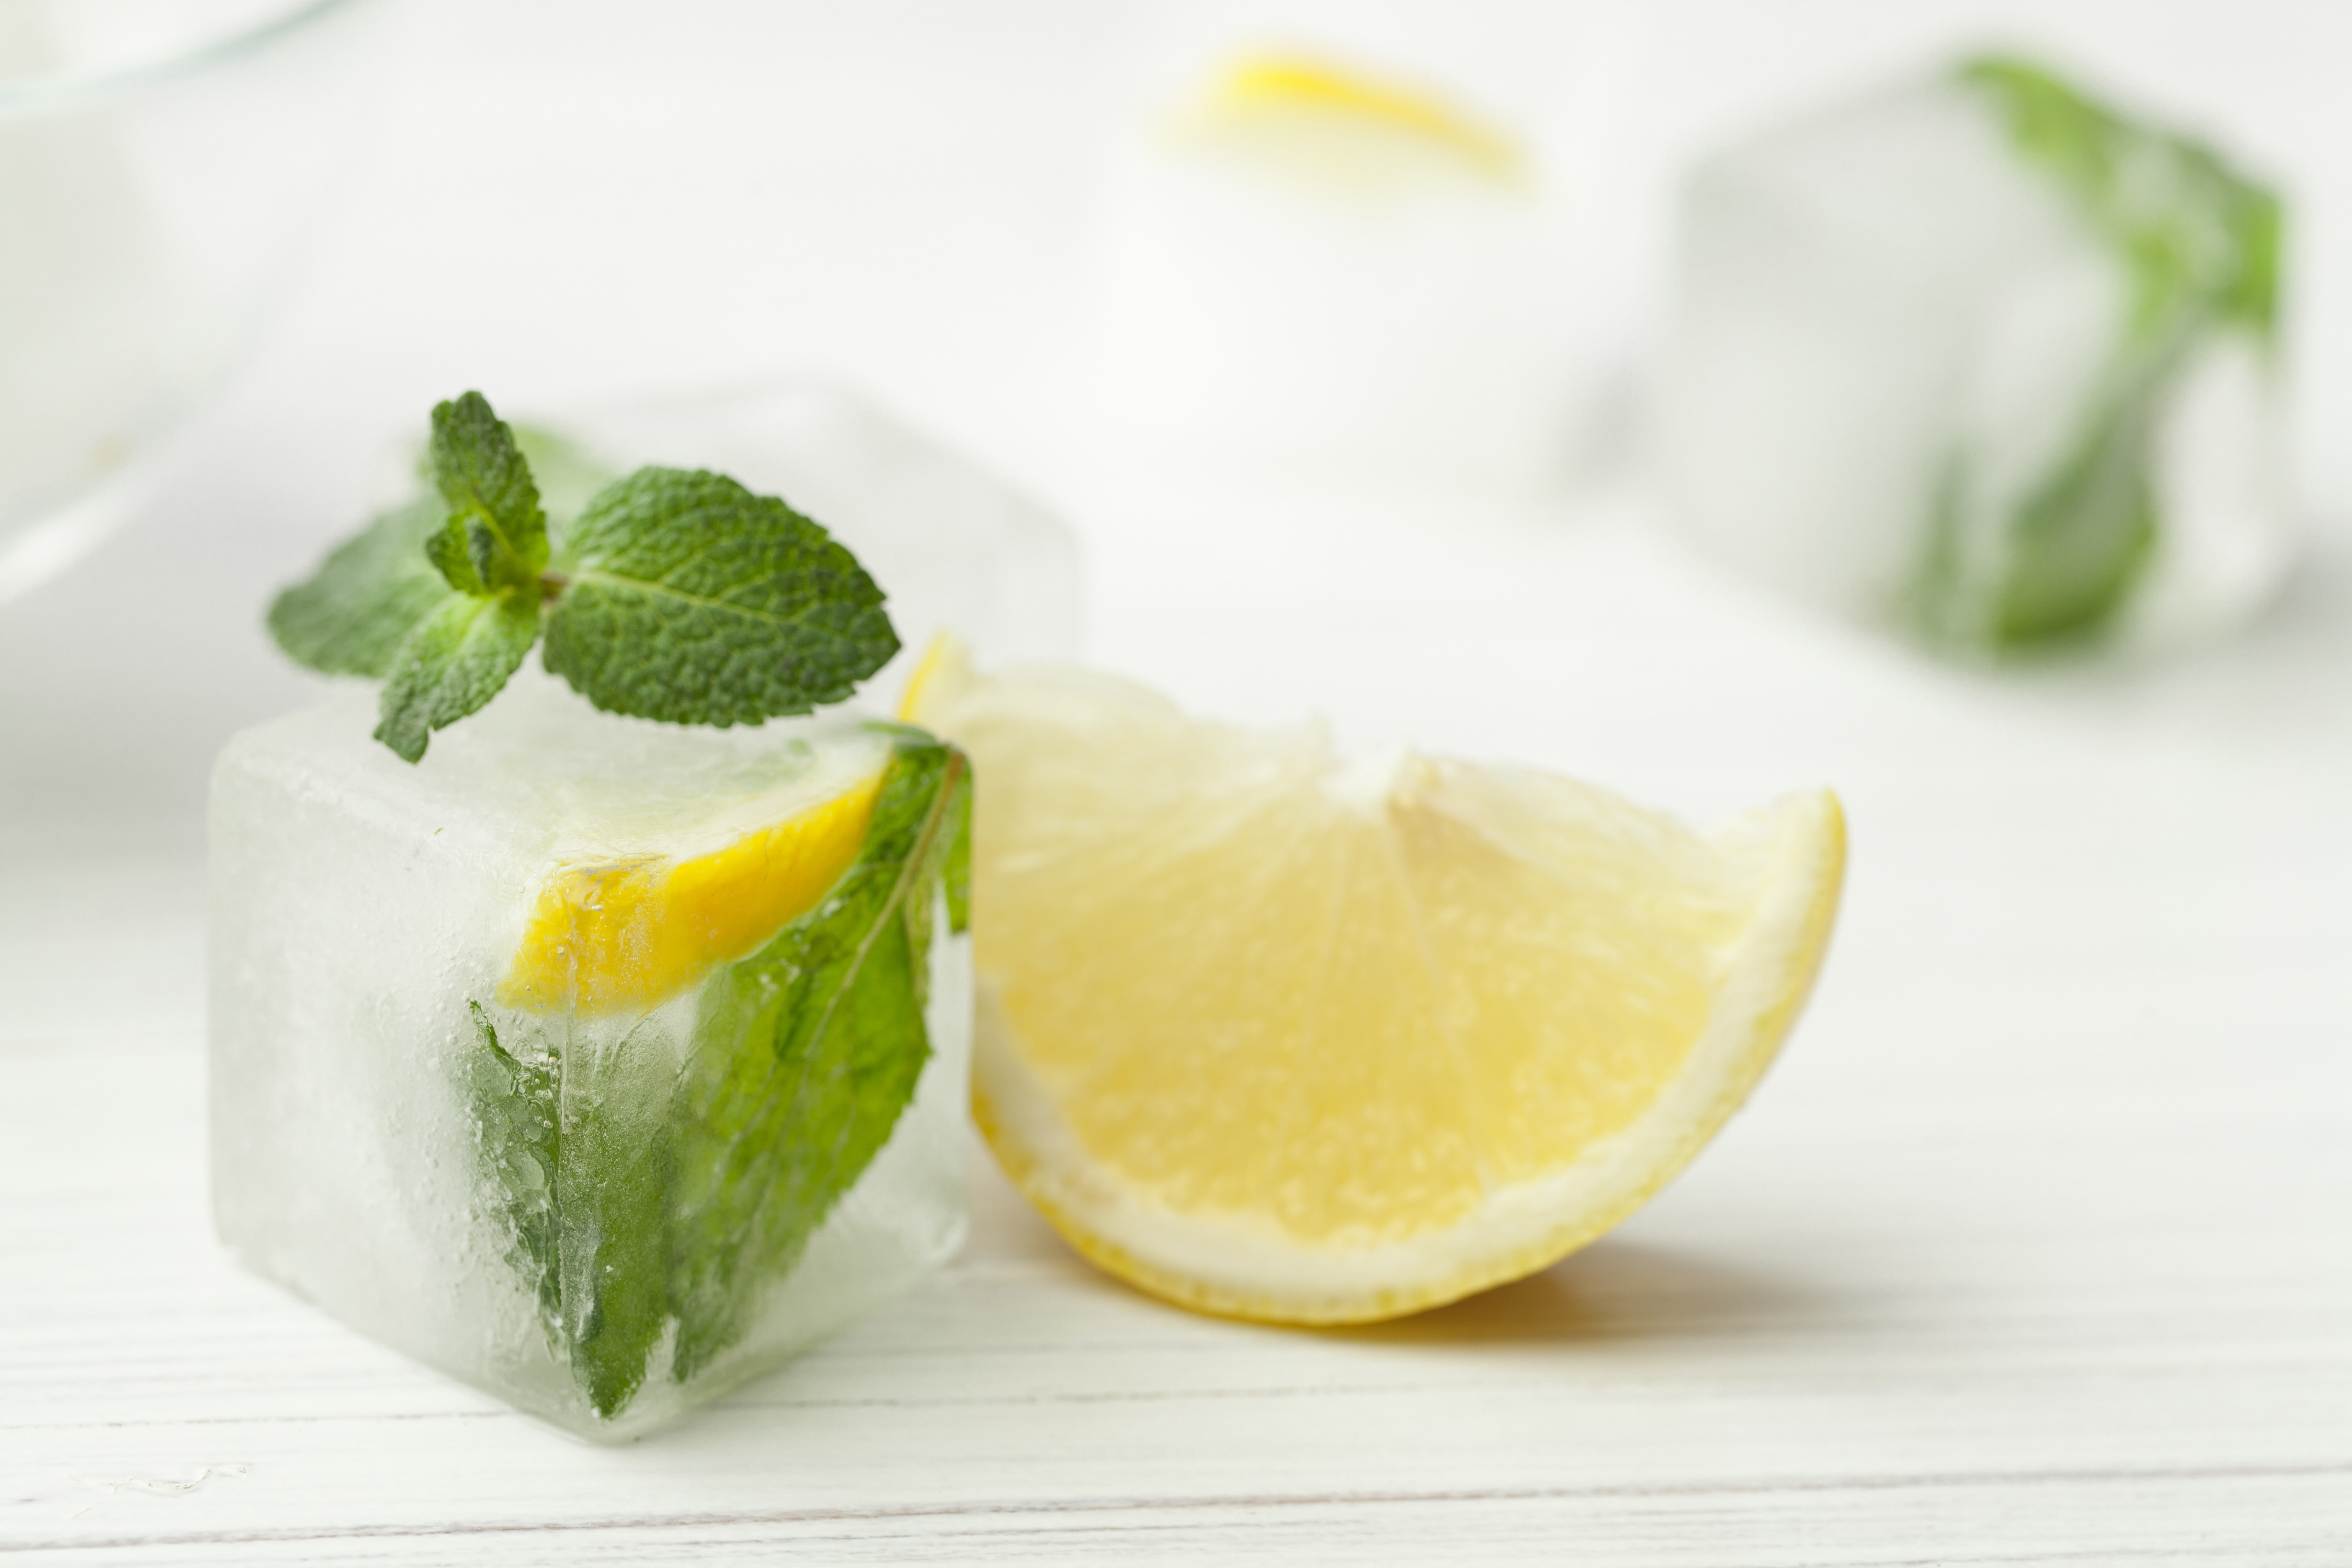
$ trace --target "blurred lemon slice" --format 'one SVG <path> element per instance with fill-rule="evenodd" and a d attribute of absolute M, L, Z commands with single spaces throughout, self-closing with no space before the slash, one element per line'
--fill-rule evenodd
<path fill-rule="evenodd" d="M 1223 70 L 1181 127 L 1186 140 L 1267 162 L 1328 184 L 1391 185 L 1438 165 L 1507 184 L 1517 177 L 1523 158 L 1515 142 L 1434 93 L 1349 70 L 1328 61 L 1302 56 L 1268 54 L 1242 58 Z"/>
<path fill-rule="evenodd" d="M 1564 777 L 1405 754 L 1343 763 L 1317 730 L 1260 734 L 1191 720 L 1150 691 L 1087 671 L 1045 669 L 982 678 L 950 647 L 934 650 L 908 689 L 908 715 L 957 741 L 976 761 L 973 951 L 981 994 L 974 1104 L 982 1129 L 1011 1176 L 1082 1253 L 1132 1283 L 1198 1309 L 1274 1321 L 1370 1321 L 1432 1306 L 1543 1267 L 1618 1223 L 1684 1166 L 1748 1093 L 1795 1018 L 1821 962 L 1843 884 L 1843 819 L 1830 794 L 1793 795 L 1709 837 Z"/>
<path fill-rule="evenodd" d="M 542 885 L 499 1000 L 506 1005 L 536 1012 L 565 1007 L 584 1017 L 648 1008 L 728 963 L 748 956 L 821 899 L 856 858 L 888 761 L 883 763 L 829 795 L 709 853 L 684 858 L 651 856 L 560 869 Z"/>

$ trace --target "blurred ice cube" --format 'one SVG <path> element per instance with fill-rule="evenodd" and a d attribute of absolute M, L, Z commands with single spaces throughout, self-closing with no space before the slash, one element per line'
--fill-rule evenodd
<path fill-rule="evenodd" d="M 1684 193 L 1676 326 L 1663 434 L 1672 505 L 1682 530 L 1705 547 L 1791 593 L 1851 615 L 1893 623 L 1947 650 L 1983 656 L 2092 639 L 2146 644 L 2188 640 L 2243 616 L 2272 593 L 2289 556 L 2273 361 L 2278 204 L 2198 143 L 2125 120 L 2036 66 L 1993 58 L 1834 110 L 1718 155 L 1696 171 Z"/>
<path fill-rule="evenodd" d="M 231 369 L 286 283 L 288 268 L 318 227 L 315 203 L 329 190 L 362 113 L 376 6 L 364 0 L 0 0 L 0 601 L 27 591 L 68 565 L 130 513 L 142 481 L 142 459 Z"/>
<path fill-rule="evenodd" d="M 607 716 L 534 668 L 409 766 L 371 738 L 376 698 L 362 689 L 239 734 L 218 761 L 211 797 L 211 1102 L 214 1197 L 220 1234 L 247 1265 L 378 1339 L 576 1434 L 603 1439 L 639 1434 L 774 1363 L 940 1264 L 962 1237 L 970 995 L 964 938 L 951 935 L 936 877 L 908 929 L 929 932 L 929 956 L 877 936 L 857 1000 L 820 1033 L 795 975 L 824 973 L 827 940 L 723 963 L 652 1005 L 592 1005 L 583 982 L 551 998 L 511 983 L 551 886 L 614 868 L 666 869 L 719 850 L 910 755 L 942 756 L 895 727 L 827 715 L 722 731 Z M 809 920 L 835 921 L 858 900 L 853 868 Z M 659 945 L 675 910 L 654 900 L 629 939 Z M 864 1135 L 887 1138 L 866 1163 L 855 1152 Z M 891 951 L 912 951 L 911 967 L 884 973 Z M 873 1100 L 855 1124 L 843 1099 Z"/>

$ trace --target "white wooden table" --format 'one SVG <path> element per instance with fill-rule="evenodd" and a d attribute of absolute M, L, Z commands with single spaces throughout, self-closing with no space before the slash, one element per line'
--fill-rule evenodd
<path fill-rule="evenodd" d="M 1847 915 L 1813 1009 L 1756 1100 L 1681 1182 L 1613 1236 L 1535 1279 L 1386 1328 L 1303 1333 L 1206 1320 L 1139 1298 L 1078 1262 L 974 1154 L 975 1232 L 937 1279 L 674 1432 L 617 1450 L 581 1447 L 368 1342 L 230 1265 L 208 1232 L 203 1135 L 201 781 L 222 735 L 303 697 L 254 628 L 262 596 L 346 524 L 387 423 L 470 380 L 544 399 L 579 377 L 674 379 L 713 364 L 656 355 L 652 324 L 621 325 L 618 369 L 556 329 L 467 317 L 457 280 L 435 285 L 483 335 L 435 327 L 373 258 L 449 191 L 399 147 L 432 117 L 397 119 L 372 198 L 268 355 L 177 458 L 164 500 L 77 574 L 0 617 L 0 1555 L 62 1563 L 854 1562 L 1563 1562 L 1652 1564 L 2352 1563 L 2352 1049 L 2341 959 L 2352 913 L 2352 553 L 2326 537 L 2276 616 L 2231 646 L 2150 671 L 2062 670 L 2000 682 L 1952 673 L 1775 607 L 1682 560 L 1624 500 L 1560 517 L 1408 498 L 1360 502 L 1201 491 L 1163 474 L 1056 465 L 1042 380 L 990 398 L 991 324 L 927 362 L 912 325 L 864 374 L 1054 494 L 1090 546 L 1096 657 L 1238 720 L 1329 712 L 1342 736 L 1558 766 L 1703 820 L 1794 784 L 1836 784 L 1854 824 Z"/>
<path fill-rule="evenodd" d="M 1536 1279 L 1407 1322 L 1355 1331 L 1293 1332 L 1194 1318 L 1130 1293 L 1076 1261 L 977 1156 L 971 1247 L 939 1279 L 674 1433 L 616 1451 L 580 1447 L 367 1342 L 229 1265 L 208 1235 L 204 1177 L 199 864 L 49 822 L 0 862 L 0 1544 L 76 1563 L 751 1561 L 795 1548 L 830 1561 L 1462 1560 L 1724 1563 L 2333 1563 L 2352 1560 L 2352 1083 L 2338 979 L 2352 847 L 2352 570 L 2326 557 L 2273 626 L 2199 662 L 2135 678 L 2080 673 L 2000 687 L 1942 674 L 1746 601 L 1605 517 L 1560 530 L 1453 521 L 1465 573 L 1395 624 L 1334 604 L 1284 626 L 1164 556 L 1103 563 L 1157 585 L 1128 601 L 1132 655 L 1225 626 L 1233 706 L 1244 705 L 1250 666 L 1298 637 L 1299 684 L 1331 679 L 1343 733 L 1381 714 L 1609 777 L 1689 810 L 1823 776 L 1845 787 L 1856 838 L 1849 910 L 1814 1010 L 1753 1105 L 1679 1184 L 1616 1235 Z M 1377 529 L 1342 584 L 1377 604 L 1394 534 Z M 39 606 L 100 595 L 93 577 Z"/>

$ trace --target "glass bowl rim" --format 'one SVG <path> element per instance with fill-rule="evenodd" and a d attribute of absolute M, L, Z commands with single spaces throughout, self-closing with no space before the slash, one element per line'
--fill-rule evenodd
<path fill-rule="evenodd" d="M 191 78 L 263 52 L 284 39 L 308 30 L 332 15 L 373 4 L 376 0 L 304 0 L 299 4 L 232 30 L 209 36 L 175 51 L 119 67 L 67 72 L 0 82 L 0 121 L 79 109 Z"/>

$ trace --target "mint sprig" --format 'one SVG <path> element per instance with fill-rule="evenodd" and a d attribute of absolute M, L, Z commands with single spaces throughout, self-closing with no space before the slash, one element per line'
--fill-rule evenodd
<path fill-rule="evenodd" d="M 410 632 L 398 649 L 380 702 L 380 721 L 373 735 L 412 763 L 425 755 L 430 733 L 478 710 L 500 690 L 523 662 L 541 629 L 537 596 L 524 590 L 491 597 L 460 594 L 449 595 Z"/>
<path fill-rule="evenodd" d="M 544 634 L 543 663 L 605 711 L 723 727 L 803 712 L 846 698 L 898 650 L 881 592 L 851 554 L 808 517 L 712 472 L 647 468 L 602 487 L 555 535 L 523 444 L 477 391 L 435 407 L 426 464 L 432 492 L 380 518 L 330 554 L 311 578 L 279 594 L 268 616 L 269 630 L 290 658 L 322 672 L 384 679 L 376 738 L 412 763 L 424 757 L 432 733 L 479 710 L 499 692 Z"/>

